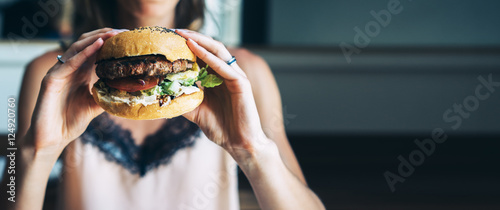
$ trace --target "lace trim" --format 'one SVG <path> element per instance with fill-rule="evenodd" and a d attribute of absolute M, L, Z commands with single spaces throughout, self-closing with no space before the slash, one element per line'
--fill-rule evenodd
<path fill-rule="evenodd" d="M 196 124 L 192 123 L 183 117 L 174 118 L 164 122 L 160 129 L 157 133 L 147 136 L 143 144 L 139 146 L 135 144 L 130 132 L 112 121 L 107 113 L 103 113 L 92 121 L 81 137 L 83 144 L 89 143 L 97 147 L 100 151 L 104 153 L 107 160 L 115 162 L 127 169 L 134 174 L 138 173 L 142 177 L 149 171 L 157 167 L 162 164 L 168 164 L 171 160 L 174 154 L 179 150 L 194 145 L 195 141 L 200 135 L 201 131 Z"/>

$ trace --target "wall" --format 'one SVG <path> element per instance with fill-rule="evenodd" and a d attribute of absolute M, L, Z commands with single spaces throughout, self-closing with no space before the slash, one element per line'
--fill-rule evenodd
<path fill-rule="evenodd" d="M 463 134 L 498 134 L 500 130 L 500 87 L 485 100 L 479 100 L 479 106 L 470 112 L 470 117 L 462 119 L 462 123 L 456 131 L 450 128 L 457 123 L 443 121 L 443 114 L 448 109 L 453 109 L 454 104 L 462 104 L 467 97 L 475 95 L 476 87 L 481 83 L 477 77 L 482 76 L 487 79 L 489 74 L 492 74 L 492 80 L 500 83 L 500 52 L 426 52 L 404 51 L 366 52 L 356 57 L 350 65 L 346 63 L 342 54 L 336 51 L 298 48 L 286 48 L 282 49 L 252 49 L 258 54 L 262 56 L 269 62 L 281 90 L 283 105 L 286 109 L 285 117 L 287 124 L 287 131 L 293 133 L 356 134 L 420 134 L 429 135 L 435 127 Z M 486 90 L 482 89 L 480 93 L 487 94 Z M 467 99 L 468 105 L 475 105 Z"/>
<path fill-rule="evenodd" d="M 465 45 L 483 46 L 500 45 L 500 11 L 500 1 L 492 0 L 475 1 L 471 0 L 399 0 L 403 10 L 398 15 L 393 15 L 390 23 L 386 28 L 382 28 L 379 35 L 371 40 L 371 46 L 418 45 L 435 45 L 442 46 Z M 363 28 L 370 21 L 375 19 L 370 15 L 370 10 L 379 11 L 387 8 L 387 3 L 391 0 L 333 0 L 329 1 L 315 0 L 304 1 L 300 0 L 270 0 L 270 25 L 269 29 L 270 43 L 276 45 L 325 45 L 336 46 L 343 41 L 352 43 L 355 35 L 353 28 L 357 26 Z"/>
<path fill-rule="evenodd" d="M 1 77 L 0 88 L 0 94 L 2 102 L 0 102 L 0 109 L 4 114 L 0 114 L 0 134 L 5 135 L 7 132 L 7 116 L 6 112 L 7 108 L 7 101 L 8 97 L 13 96 L 17 99 L 19 95 L 22 78 L 26 65 L 34 58 L 49 50 L 54 49 L 59 45 L 55 42 L 39 42 L 33 41 L 21 44 L 19 43 L 13 43 L 6 41 L 0 42 L 0 73 Z M 53 61 L 57 61 L 55 57 Z"/>

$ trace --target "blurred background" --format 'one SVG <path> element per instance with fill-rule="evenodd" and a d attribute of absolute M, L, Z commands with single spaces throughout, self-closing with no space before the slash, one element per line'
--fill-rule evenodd
<path fill-rule="evenodd" d="M 498 169 L 500 138 L 500 89 L 493 82 L 500 81 L 500 2 L 493 0 L 308 0 L 207 0 L 207 22 L 202 31 L 234 47 L 245 47 L 264 58 L 271 66 L 281 91 L 285 122 L 289 138 L 309 185 L 319 196 L 329 209 L 500 209 L 500 173 Z M 68 0 L 0 0 L 0 94 L 5 101 L 11 95 L 17 97 L 24 68 L 29 61 L 48 50 L 58 48 L 60 40 L 67 40 L 72 35 L 69 26 L 71 15 L 67 11 L 72 7 Z M 404 178 L 398 171 L 402 158 L 409 161 L 417 151 L 424 151 L 415 142 L 430 138 L 435 128 L 443 129 L 448 138 L 444 143 L 435 144 L 435 149 L 414 167 L 414 172 Z M 242 209 L 258 209 L 250 187 L 244 176 L 240 173 L 240 181 Z M 0 115 L 1 141 L 6 141 L 7 114 Z M 405 181 L 395 183 L 392 191 L 386 177 L 389 172 Z M 479 99 L 476 87 L 483 85 L 480 94 L 489 94 L 488 99 Z M 7 110 L 7 102 L 0 104 L 0 110 Z M 4 157 L 0 163 L 1 169 L 5 164 Z M 5 155 L 6 149 L 1 149 L 0 154 Z"/>

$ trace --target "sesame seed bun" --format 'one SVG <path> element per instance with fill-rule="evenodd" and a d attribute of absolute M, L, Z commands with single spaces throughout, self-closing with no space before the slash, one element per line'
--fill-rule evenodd
<path fill-rule="evenodd" d="M 172 30 L 156 26 L 154 27 L 143 27 L 120 33 L 106 40 L 104 44 L 97 55 L 96 61 L 98 62 L 110 59 L 117 59 L 125 57 L 148 55 L 163 55 L 171 62 L 181 59 L 196 62 L 196 57 L 189 48 L 186 43 L 186 39 L 176 33 Z"/>
<path fill-rule="evenodd" d="M 174 63 L 180 60 L 192 62 L 192 66 L 197 68 L 196 57 L 187 46 L 186 39 L 176 33 L 172 30 L 156 26 L 154 27 L 143 27 L 120 33 L 106 40 L 102 47 L 99 51 L 96 58 L 98 65 L 103 65 L 104 62 L 114 62 L 114 65 L 105 66 L 100 70 L 112 75 L 119 75 L 123 77 L 132 76 L 135 78 L 156 76 L 157 77 L 165 75 L 156 75 L 160 72 L 158 68 L 167 66 L 167 63 Z M 103 95 L 107 91 L 99 91 L 100 86 L 94 85 L 92 89 L 93 98 L 106 112 L 120 117 L 137 120 L 149 120 L 163 118 L 172 118 L 191 111 L 200 105 L 203 101 L 204 93 L 202 89 L 196 92 L 189 94 L 183 94 L 172 99 L 169 104 L 161 106 L 158 97 L 154 103 L 147 105 L 133 102 L 126 98 L 120 101 L 110 100 L 110 95 Z M 138 61 L 131 61 L 127 64 L 124 60 L 131 58 L 140 60 Z M 149 56 L 148 61 L 150 65 L 146 65 L 144 56 Z M 163 55 L 168 61 L 161 60 L 158 55 Z M 142 66 L 145 69 L 134 69 Z M 163 66 L 158 64 L 162 62 L 166 64 Z M 125 67 L 131 67 L 125 72 Z M 114 78 L 104 78 L 107 79 L 116 79 Z M 127 85 L 133 83 L 125 83 Z M 152 75 L 148 74 L 149 71 Z"/>

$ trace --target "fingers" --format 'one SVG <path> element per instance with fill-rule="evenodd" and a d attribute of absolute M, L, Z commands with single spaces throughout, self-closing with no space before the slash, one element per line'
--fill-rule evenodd
<path fill-rule="evenodd" d="M 201 59 L 207 64 L 216 72 L 222 77 L 227 80 L 232 80 L 241 79 L 242 75 L 237 72 L 228 65 L 218 57 L 213 54 L 206 49 L 199 45 L 194 41 L 192 39 L 188 39 L 187 43 L 189 47 L 193 52 L 195 55 Z"/>
<path fill-rule="evenodd" d="M 105 40 L 121 32 L 117 31 L 109 31 L 109 33 L 98 33 L 78 41 L 72 44 L 68 50 L 63 54 L 61 60 L 65 61 L 72 57 L 94 42 L 98 39 L 100 38 L 104 40 Z"/>
<path fill-rule="evenodd" d="M 191 39 L 193 40 L 204 48 L 206 49 L 224 61 L 226 61 L 230 60 L 232 56 L 226 48 L 221 42 L 217 41 L 210 37 L 196 32 L 182 29 L 177 29 L 176 32 L 187 39 Z"/>
<path fill-rule="evenodd" d="M 90 91 L 86 93 L 87 100 L 90 104 L 89 105 L 91 117 L 92 119 L 96 117 L 105 111 L 104 110 L 103 108 L 96 103 L 93 97 L 90 93 Z"/>
<path fill-rule="evenodd" d="M 110 31 L 115 30 L 111 28 L 106 28 L 108 27 L 99 29 L 84 33 L 79 37 L 78 41 L 94 35 L 96 34 L 109 32 Z"/>
<path fill-rule="evenodd" d="M 128 31 L 128 29 L 117 29 L 109 28 L 105 27 L 107 28 L 103 28 L 92 31 L 85 33 L 84 33 L 79 37 L 78 41 L 97 34 L 104 33 L 117 32 L 121 32 Z"/>
<path fill-rule="evenodd" d="M 58 68 L 54 69 L 54 71 L 49 72 L 52 77 L 57 79 L 61 79 L 67 77 L 78 69 L 92 56 L 98 51 L 103 44 L 103 39 L 99 37 L 98 39 L 88 46 L 87 46 L 82 50 L 80 51 L 74 56 L 69 59 L 63 64 Z"/>
<path fill-rule="evenodd" d="M 230 60 L 232 57 L 230 53 L 224 45 L 220 42 L 215 40 L 208 36 L 192 31 L 181 29 L 177 29 L 176 32 L 180 35 L 188 39 L 187 43 L 191 49 L 198 57 L 204 61 L 218 73 L 223 77 L 230 80 L 239 78 L 246 77 L 245 73 L 239 67 L 236 63 L 232 64 L 231 66 L 227 65 L 226 61 Z M 195 49 L 197 49 L 195 53 Z"/>
<path fill-rule="evenodd" d="M 99 50 L 102 45 L 104 41 L 102 38 L 98 38 L 97 40 L 74 56 L 67 61 L 68 66 L 72 68 L 73 71 L 77 70 L 81 65 Z"/>
<path fill-rule="evenodd" d="M 81 37 L 86 37 L 72 44 L 68 50 L 63 54 L 61 59 L 66 62 L 72 59 L 81 52 L 88 47 L 93 44 L 95 44 L 96 40 L 100 40 L 103 41 L 113 36 L 126 30 L 126 29 L 117 30 L 108 28 L 103 28 L 105 29 L 101 29 L 86 33 L 86 34 Z M 55 65 L 70 67 L 71 70 L 67 70 L 56 68 L 53 71 L 55 72 L 50 71 L 52 76 L 56 76 L 61 78 L 66 76 L 70 74 L 83 65 L 79 63 L 77 67 L 73 61 L 72 63 L 68 63 L 62 64 L 59 63 Z M 94 51 L 89 57 L 84 57 L 88 60 L 95 59 L 91 56 L 96 56 Z M 58 71 L 66 71 L 63 73 Z"/>

